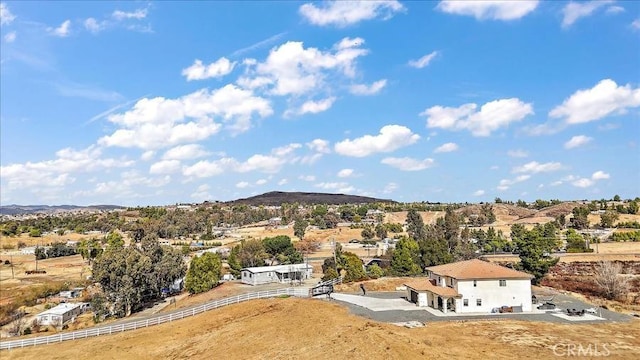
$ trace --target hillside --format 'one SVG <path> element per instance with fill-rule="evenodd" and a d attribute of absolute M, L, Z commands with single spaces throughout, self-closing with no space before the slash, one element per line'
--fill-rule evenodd
<path fill-rule="evenodd" d="M 232 201 L 225 203 L 231 205 L 242 204 L 254 206 L 258 206 L 262 205 L 269 206 L 278 206 L 284 203 L 315 204 L 329 204 L 333 205 L 348 204 L 356 204 L 382 202 L 393 202 L 392 200 L 352 195 L 324 193 L 294 192 L 282 192 L 274 191 L 251 197 Z"/>
<path fill-rule="evenodd" d="M 607 344 L 613 358 L 633 358 L 640 350 L 640 322 L 595 324 L 559 324 L 504 320 L 500 321 L 432 322 L 421 328 L 411 329 L 373 321 L 353 315 L 336 303 L 324 301 L 288 298 L 258 300 L 214 310 L 194 317 L 149 328 L 108 336 L 3 352 L 2 359 L 32 359 L 36 358 L 61 359 L 91 358 L 98 359 L 207 359 L 218 357 L 229 359 L 460 359 L 484 358 L 501 359 L 527 358 L 540 359 L 554 358 L 553 345 L 562 343 Z"/>
<path fill-rule="evenodd" d="M 46 205 L 8 205 L 4 206 L 0 206 L 0 215 L 20 215 L 41 213 L 46 214 L 53 214 L 66 212 L 85 211 L 98 211 L 103 210 L 108 211 L 116 209 L 122 209 L 125 207 L 114 205 L 94 205 L 88 206 L 66 205 L 56 205 L 52 206 Z"/>

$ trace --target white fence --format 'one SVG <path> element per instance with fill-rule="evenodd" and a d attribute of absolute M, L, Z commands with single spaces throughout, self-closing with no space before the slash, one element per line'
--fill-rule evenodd
<path fill-rule="evenodd" d="M 250 300 L 276 297 L 286 295 L 300 297 L 309 297 L 309 290 L 305 288 L 286 288 L 282 289 L 256 292 L 239 295 L 217 300 L 192 308 L 163 315 L 154 316 L 149 318 L 115 325 L 97 327 L 60 334 L 30 338 L 20 340 L 4 341 L 0 342 L 0 350 L 26 347 L 56 343 L 64 341 L 80 339 L 97 336 L 107 335 L 147 327 L 178 320 L 205 312 L 213 309 Z"/>

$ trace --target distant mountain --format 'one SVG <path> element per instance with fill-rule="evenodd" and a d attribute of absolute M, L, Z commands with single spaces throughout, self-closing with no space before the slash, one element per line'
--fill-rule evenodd
<path fill-rule="evenodd" d="M 275 191 L 259 195 L 227 202 L 228 205 L 242 204 L 256 206 L 262 205 L 269 206 L 278 206 L 284 203 L 292 203 L 296 202 L 300 204 L 328 204 L 326 205 L 354 204 L 383 202 L 390 203 L 395 201 L 391 200 L 352 195 L 324 193 L 292 192 L 281 192 Z"/>
<path fill-rule="evenodd" d="M 65 212 L 70 212 L 83 210 L 94 211 L 105 210 L 124 209 L 124 207 L 115 205 L 92 205 L 88 206 L 66 205 L 57 205 L 53 206 L 45 205 L 7 205 L 5 206 L 0 206 L 0 215 L 21 215 L 41 213 L 49 214 L 53 214 Z"/>

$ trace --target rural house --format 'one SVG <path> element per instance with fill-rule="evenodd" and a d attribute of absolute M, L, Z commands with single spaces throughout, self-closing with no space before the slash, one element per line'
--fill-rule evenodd
<path fill-rule="evenodd" d="M 288 283 L 292 281 L 300 281 L 311 278 L 313 271 L 313 267 L 310 265 L 302 263 L 303 264 L 278 265 L 274 266 L 252 267 L 241 269 L 241 280 L 243 284 L 256 285 L 268 283 Z"/>
<path fill-rule="evenodd" d="M 37 315 L 37 320 L 38 324 L 43 326 L 50 325 L 60 327 L 71 320 L 75 320 L 75 318 L 87 310 L 89 307 L 89 303 L 62 303 Z"/>
<path fill-rule="evenodd" d="M 444 314 L 451 310 L 457 313 L 486 313 L 503 306 L 513 307 L 513 311 L 523 311 L 527 312 L 532 310 L 531 283 L 532 275 L 478 259 L 474 259 L 425 268 L 428 274 L 426 279 L 417 280 L 406 283 L 407 293 L 407 299 L 421 307 L 430 307 L 441 310 Z"/>

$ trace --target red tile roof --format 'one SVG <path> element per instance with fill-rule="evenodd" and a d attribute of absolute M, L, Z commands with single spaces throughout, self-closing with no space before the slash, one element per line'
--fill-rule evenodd
<path fill-rule="evenodd" d="M 410 288 L 416 291 L 421 292 L 427 291 L 441 296 L 448 297 L 458 297 L 462 296 L 454 289 L 449 287 L 436 286 L 431 283 L 428 278 L 424 278 L 420 280 L 415 280 L 404 284 L 405 286 Z"/>
<path fill-rule="evenodd" d="M 427 270 L 432 272 L 437 275 L 451 277 L 459 280 L 490 279 L 530 279 L 534 277 L 530 274 L 511 269 L 503 266 L 476 259 L 461 261 L 427 268 Z"/>

